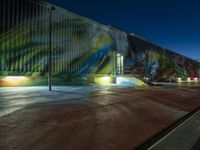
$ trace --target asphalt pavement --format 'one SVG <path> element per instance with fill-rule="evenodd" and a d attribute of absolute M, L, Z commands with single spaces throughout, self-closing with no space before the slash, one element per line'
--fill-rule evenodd
<path fill-rule="evenodd" d="M 135 88 L 125 87 L 121 88 L 114 86 L 72 86 L 70 87 L 55 87 L 53 92 L 49 93 L 47 87 L 12 88 L 0 88 L 0 149 L 3 150 L 64 150 L 129 150 L 137 147 L 163 130 L 200 105 L 200 89 L 189 87 L 153 87 Z"/>

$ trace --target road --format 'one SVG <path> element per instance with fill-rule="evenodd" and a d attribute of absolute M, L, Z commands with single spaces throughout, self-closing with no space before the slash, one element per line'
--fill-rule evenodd
<path fill-rule="evenodd" d="M 53 92 L 49 93 L 46 87 L 12 88 L 0 88 L 0 150 L 58 150 L 127 150 L 135 148 L 159 132 L 164 129 L 195 108 L 200 105 L 200 88 L 184 87 L 156 87 L 134 88 L 120 88 L 113 86 L 81 86 L 79 87 L 74 86 L 70 87 L 56 87 Z"/>

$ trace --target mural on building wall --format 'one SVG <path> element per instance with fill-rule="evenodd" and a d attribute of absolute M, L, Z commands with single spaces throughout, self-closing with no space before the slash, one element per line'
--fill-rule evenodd
<path fill-rule="evenodd" d="M 147 79 L 161 81 L 175 80 L 180 77 L 185 81 L 188 77 L 192 78 L 199 77 L 200 64 L 196 61 L 168 50 L 155 45 L 137 37 L 129 35 L 129 48 L 126 54 L 125 63 L 125 73 L 128 74 L 132 74 L 142 79 Z"/>
<path fill-rule="evenodd" d="M 52 53 L 53 71 L 55 76 L 67 78 L 69 80 L 75 77 L 89 77 L 100 74 L 101 75 L 110 75 L 115 76 L 117 71 L 116 57 L 118 52 L 124 56 L 124 74 L 130 74 L 140 79 L 145 80 L 147 79 L 161 81 L 172 80 L 178 77 L 185 79 L 189 77 L 193 78 L 199 76 L 200 65 L 195 61 L 150 43 L 143 39 L 126 33 L 113 27 L 100 24 L 96 22 L 64 10 L 55 6 L 56 7 L 56 11 L 52 13 L 52 31 Z M 1 0 L 0 3 L 0 59 L 0 76 L 12 76 L 14 75 L 38 77 L 47 75 L 48 69 L 49 44 L 50 26 L 50 21 L 48 8 L 52 6 L 45 2 L 35 1 L 34 3 L 28 0 Z"/>
<path fill-rule="evenodd" d="M 116 55 L 117 51 L 122 49 L 125 50 L 124 45 L 126 38 L 126 34 L 121 31 L 116 32 L 110 27 L 102 25 L 88 19 L 81 17 L 70 12 L 65 11 L 60 8 L 56 8 L 56 11 L 52 15 L 52 23 L 51 21 L 52 29 L 52 58 L 54 75 L 77 76 L 85 77 L 94 75 L 95 74 L 103 74 L 112 75 L 116 74 Z M 49 38 L 49 28 L 50 22 L 49 13 L 47 7 L 28 1 L 21 1 L 18 3 L 14 0 L 3 0 L 1 7 L 2 14 L 0 19 L 3 24 L 0 30 L 0 54 L 0 75 L 4 76 L 9 75 L 44 76 L 48 71 Z"/>

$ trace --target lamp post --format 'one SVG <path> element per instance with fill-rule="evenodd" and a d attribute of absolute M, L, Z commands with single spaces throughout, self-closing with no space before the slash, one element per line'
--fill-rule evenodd
<path fill-rule="evenodd" d="M 198 65 L 198 77 L 196 78 L 200 78 L 200 59 L 197 59 Z"/>
<path fill-rule="evenodd" d="M 49 58 L 48 73 L 48 81 L 49 91 L 52 91 L 52 24 L 51 26 L 52 22 L 52 12 L 56 11 L 55 10 L 55 7 L 50 7 L 48 11 L 49 11 Z"/>

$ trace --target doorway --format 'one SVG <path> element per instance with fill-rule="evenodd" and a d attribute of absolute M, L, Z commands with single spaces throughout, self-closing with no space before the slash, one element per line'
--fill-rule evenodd
<path fill-rule="evenodd" d="M 117 56 L 117 75 L 122 75 L 124 71 L 124 56 L 123 55 L 118 53 Z"/>

